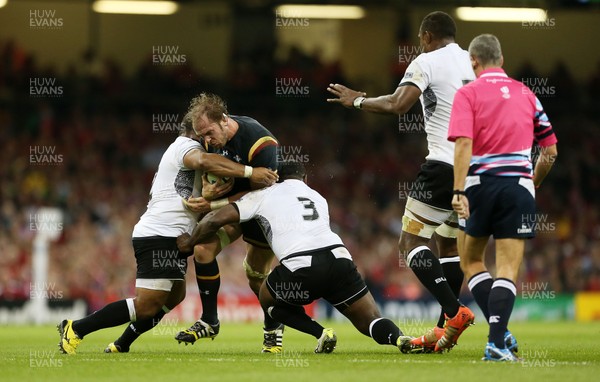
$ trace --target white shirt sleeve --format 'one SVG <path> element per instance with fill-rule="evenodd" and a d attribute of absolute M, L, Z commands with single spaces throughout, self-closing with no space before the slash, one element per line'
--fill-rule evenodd
<path fill-rule="evenodd" d="M 259 190 L 253 191 L 248 193 L 235 202 L 239 212 L 240 216 L 240 222 L 244 222 L 253 219 L 257 215 L 261 208 L 263 202 L 266 196 L 268 188 L 264 188 Z"/>
<path fill-rule="evenodd" d="M 429 87 L 430 81 L 430 76 L 428 72 L 428 65 L 423 61 L 423 54 L 412 61 L 406 70 L 404 76 L 400 82 L 399 86 L 405 84 L 410 83 L 416 85 L 422 92 Z"/>
<path fill-rule="evenodd" d="M 177 166 L 180 168 L 186 168 L 184 165 L 183 160 L 186 154 L 190 151 L 194 149 L 198 149 L 204 151 L 204 148 L 200 144 L 200 143 L 192 139 L 186 138 L 177 148 L 176 154 Z"/>

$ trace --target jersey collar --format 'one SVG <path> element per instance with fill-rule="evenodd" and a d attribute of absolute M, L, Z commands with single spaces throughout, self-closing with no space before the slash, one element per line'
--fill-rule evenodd
<path fill-rule="evenodd" d="M 501 77 L 508 77 L 504 70 L 501 68 L 491 68 L 485 70 L 480 73 L 479 77 L 490 77 L 494 76 Z"/>

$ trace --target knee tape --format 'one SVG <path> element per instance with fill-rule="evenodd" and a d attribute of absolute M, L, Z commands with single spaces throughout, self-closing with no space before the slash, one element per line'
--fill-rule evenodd
<path fill-rule="evenodd" d="M 406 210 L 404 215 L 402 218 L 402 230 L 410 234 L 425 238 L 430 239 L 438 226 L 430 225 L 420 221 L 417 217 L 408 210 Z"/>
<path fill-rule="evenodd" d="M 243 263 L 243 267 L 248 277 L 248 278 L 252 278 L 256 279 L 263 280 L 267 278 L 270 272 L 266 273 L 261 273 L 253 270 L 249 264 L 248 263 L 246 258 L 244 258 Z"/>
<path fill-rule="evenodd" d="M 436 228 L 435 231 L 438 235 L 445 238 L 449 238 L 453 239 L 457 237 L 458 228 L 453 227 L 445 223 L 443 223 L 443 224 Z"/>

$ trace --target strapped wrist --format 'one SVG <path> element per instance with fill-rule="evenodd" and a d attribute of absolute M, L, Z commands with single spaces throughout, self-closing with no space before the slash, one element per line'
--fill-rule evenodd
<path fill-rule="evenodd" d="M 215 210 L 219 209 L 229 204 L 229 202 L 228 198 L 221 198 L 223 199 L 218 199 L 210 202 L 210 209 L 214 211 Z"/>
<path fill-rule="evenodd" d="M 253 167 L 249 166 L 246 165 L 244 168 L 244 178 L 250 178 L 252 176 L 253 172 Z"/>
<path fill-rule="evenodd" d="M 453 190 L 453 195 L 466 195 L 466 192 L 463 190 L 462 190 L 457 189 Z"/>

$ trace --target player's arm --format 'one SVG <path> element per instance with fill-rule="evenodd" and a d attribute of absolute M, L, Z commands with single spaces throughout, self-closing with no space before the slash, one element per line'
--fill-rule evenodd
<path fill-rule="evenodd" d="M 535 165 L 534 172 L 533 181 L 536 188 L 540 187 L 541 184 L 548 173 L 549 173 L 555 162 L 558 154 L 556 144 L 545 147 L 541 147 L 541 151 L 539 155 Z"/>
<path fill-rule="evenodd" d="M 187 208 L 194 212 L 201 213 L 205 213 L 216 210 L 225 206 L 238 200 L 249 191 L 242 191 L 233 195 L 226 197 L 218 199 L 208 199 L 204 197 L 191 197 L 183 201 Z"/>
<path fill-rule="evenodd" d="M 374 113 L 384 113 L 401 115 L 406 113 L 416 102 L 422 93 L 418 86 L 409 83 L 404 83 L 399 86 L 393 94 L 384 95 L 376 97 L 366 97 L 366 93 L 353 90 L 346 87 L 340 84 L 330 84 L 327 90 L 338 98 L 333 98 L 327 99 L 327 102 L 338 103 L 348 108 L 355 108 Z"/>
<path fill-rule="evenodd" d="M 230 160 L 218 154 L 208 153 L 202 151 L 198 149 L 194 149 L 187 152 L 182 160 L 186 168 L 208 172 L 220 177 L 227 177 L 250 178 L 250 181 L 265 186 L 271 185 L 277 181 L 278 177 L 275 172 L 267 168 L 245 166 Z"/>
<path fill-rule="evenodd" d="M 213 211 L 207 214 L 196 226 L 191 234 L 185 233 L 177 238 L 177 245 L 180 251 L 184 253 L 192 252 L 195 244 L 202 242 L 215 235 L 219 228 L 231 223 L 235 223 L 240 221 L 240 215 L 236 206 L 230 204 L 216 211 Z"/>

